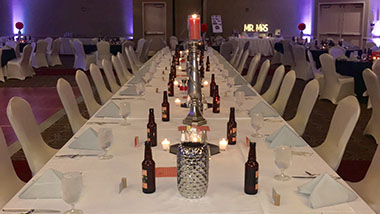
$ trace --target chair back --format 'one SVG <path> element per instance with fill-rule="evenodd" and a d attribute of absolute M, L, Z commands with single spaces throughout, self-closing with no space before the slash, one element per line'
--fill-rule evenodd
<path fill-rule="evenodd" d="M 112 67 L 111 61 L 104 59 L 102 61 L 103 72 L 104 71 L 106 77 L 111 89 L 112 93 L 116 93 L 120 88 L 121 87 L 117 85 L 115 76 L 114 75 Z"/>
<path fill-rule="evenodd" d="M 315 74 L 318 70 L 316 66 L 316 63 L 314 59 L 310 50 L 307 51 L 309 62 L 310 63 L 313 73 L 314 78 L 315 76 Z"/>
<path fill-rule="evenodd" d="M 37 47 L 35 54 L 36 52 L 36 55 L 40 54 L 43 55 L 41 54 L 45 55 L 47 52 L 48 42 L 45 40 L 40 40 L 37 42 L 37 46 L 36 49 Z"/>
<path fill-rule="evenodd" d="M 128 78 L 129 79 L 133 76 L 129 71 L 129 69 L 127 68 L 125 60 L 121 53 L 118 53 L 117 55 L 117 59 L 118 58 L 124 74 L 124 76 Z M 136 65 L 136 67 L 135 70 L 137 67 Z"/>
<path fill-rule="evenodd" d="M 85 54 L 82 42 L 78 39 L 74 39 L 72 43 L 73 45 L 74 50 L 74 54 L 78 57 L 83 58 L 81 57 L 85 58 Z"/>
<path fill-rule="evenodd" d="M 83 71 L 77 69 L 75 77 L 76 81 L 82 96 L 87 109 L 90 117 L 94 115 L 99 109 L 101 106 L 95 99 L 93 91 L 91 85 L 87 76 Z"/>
<path fill-rule="evenodd" d="M 23 54 L 20 62 L 21 66 L 28 66 L 29 64 L 32 53 L 32 46 L 30 45 L 26 45 L 23 50 Z"/>
<path fill-rule="evenodd" d="M 260 59 L 261 59 L 261 54 L 259 53 L 255 55 L 252 59 L 250 63 L 250 65 L 248 69 L 247 76 L 246 74 L 245 78 L 249 84 L 251 84 L 253 80 L 254 76 L 256 73 Z"/>
<path fill-rule="evenodd" d="M 259 93 L 261 92 L 263 84 L 264 84 L 267 74 L 269 70 L 270 64 L 270 60 L 268 59 L 262 63 L 257 79 L 257 80 L 253 88 Z"/>
<path fill-rule="evenodd" d="M 138 72 L 138 68 L 133 58 L 133 54 L 130 49 L 131 49 L 131 47 L 127 48 L 130 50 L 126 50 L 127 58 L 128 59 L 131 66 L 132 72 L 134 74 L 136 74 Z M 122 69 L 123 67 L 122 63 L 119 57 L 119 62 L 120 62 Z"/>
<path fill-rule="evenodd" d="M 237 66 L 237 71 L 241 74 L 243 70 L 245 65 L 248 58 L 249 52 L 249 50 L 245 50 L 241 60 L 238 67 Z"/>
<path fill-rule="evenodd" d="M 234 63 L 233 66 L 235 68 L 237 68 L 241 60 L 243 53 L 244 50 L 243 49 L 239 50 L 239 51 L 236 58 Z"/>
<path fill-rule="evenodd" d="M 366 49 L 370 49 L 374 47 L 377 47 L 376 43 L 375 43 L 371 41 L 372 42 L 367 42 L 365 46 Z"/>
<path fill-rule="evenodd" d="M 322 54 L 319 58 L 320 58 L 321 66 L 321 70 L 324 76 L 325 83 L 326 87 L 327 85 L 336 84 L 338 81 L 338 76 L 337 76 L 335 64 L 335 60 L 332 55 L 325 53 L 326 54 Z"/>
<path fill-rule="evenodd" d="M 177 37 L 173 36 L 171 36 L 169 40 L 170 49 L 173 50 L 175 50 L 177 45 L 178 45 L 178 41 Z"/>
<path fill-rule="evenodd" d="M 272 104 L 274 101 L 276 97 L 282 81 L 284 76 L 285 71 L 285 67 L 282 65 L 276 69 L 274 74 L 270 85 L 268 89 L 262 96 L 262 98 L 268 102 L 270 104 Z"/>
<path fill-rule="evenodd" d="M 102 59 L 111 60 L 110 45 L 107 41 L 101 41 L 99 42 L 98 42 L 96 46 L 97 46 L 97 59 L 101 64 Z"/>
<path fill-rule="evenodd" d="M 372 66 L 372 70 L 379 78 L 380 76 L 380 60 L 378 60 L 374 62 Z"/>
<path fill-rule="evenodd" d="M 150 48 L 152 41 L 152 39 L 150 39 L 150 40 L 144 43 L 144 47 L 143 48 L 142 53 L 139 59 L 141 63 L 142 62 L 146 62 L 147 61 Z"/>
<path fill-rule="evenodd" d="M 71 86 L 69 82 L 62 78 L 59 78 L 57 82 L 57 91 L 70 123 L 72 130 L 74 134 L 85 124 L 87 120 L 81 115 L 76 99 Z"/>
<path fill-rule="evenodd" d="M 288 100 L 292 92 L 295 82 L 296 78 L 296 74 L 294 70 L 290 70 L 285 76 L 282 82 L 276 101 L 272 104 L 272 107 L 282 116 L 284 112 L 288 102 Z"/>
<path fill-rule="evenodd" d="M 47 51 L 53 50 L 52 49 L 53 39 L 51 37 L 47 37 L 46 39 L 45 37 L 45 41 L 46 41 L 48 45 L 47 46 Z"/>
<path fill-rule="evenodd" d="M 364 134 L 371 135 L 373 136 L 378 144 L 380 143 L 380 131 L 379 133 L 380 127 L 380 82 L 379 75 L 367 68 L 368 69 L 365 69 L 362 75 L 364 80 L 372 107 L 372 112 L 371 117 L 364 131 Z"/>
<path fill-rule="evenodd" d="M 282 43 L 283 43 L 284 53 L 281 60 L 283 65 L 285 65 L 294 66 L 295 64 L 293 49 L 293 46 L 290 40 L 283 40 Z"/>
<path fill-rule="evenodd" d="M 235 62 L 240 48 L 237 46 L 232 55 L 232 57 L 229 62 L 232 66 Z"/>
<path fill-rule="evenodd" d="M 54 40 L 51 48 L 52 54 L 53 55 L 59 55 L 60 51 L 61 44 L 61 40 L 62 39 L 58 38 Z"/>
<path fill-rule="evenodd" d="M 91 64 L 90 67 L 90 73 L 95 85 L 99 96 L 102 104 L 104 104 L 112 97 L 112 93 L 107 89 L 102 75 L 99 69 L 99 67 L 94 64 Z"/>
<path fill-rule="evenodd" d="M 56 150 L 47 145 L 41 136 L 39 127 L 36 121 L 29 103 L 21 97 L 14 97 L 10 99 L 7 108 L 7 115 L 11 125 L 21 145 L 26 157 L 29 166 L 31 170 L 34 176 L 49 160 L 56 152 Z"/>
<path fill-rule="evenodd" d="M 148 40 L 146 40 L 143 38 L 142 38 L 138 40 L 136 51 L 137 55 L 137 57 L 139 60 L 141 56 L 143 51 L 144 46 L 147 41 Z"/>
<path fill-rule="evenodd" d="M 233 49 L 232 43 L 228 42 L 226 42 L 222 44 L 220 48 L 220 53 L 227 61 L 231 59 L 231 53 Z"/>
<path fill-rule="evenodd" d="M 333 56 L 334 59 L 336 59 L 340 57 L 345 54 L 345 49 L 339 46 L 335 46 L 329 49 L 329 54 Z"/>
<path fill-rule="evenodd" d="M 135 65 L 137 66 L 139 61 L 138 60 L 137 56 L 135 52 L 134 50 L 133 52 L 133 48 L 129 47 L 128 49 L 129 49 L 130 56 L 132 56 L 132 59 Z"/>
<path fill-rule="evenodd" d="M 113 66 L 114 67 L 118 78 L 122 86 L 123 85 L 127 82 L 127 80 L 125 76 L 124 77 L 123 71 L 118 58 L 116 56 L 112 56 L 111 58 Z"/>
<path fill-rule="evenodd" d="M 306 56 L 306 51 L 304 46 L 300 45 L 295 45 L 294 47 L 293 45 L 293 50 L 295 61 L 295 65 L 294 69 L 296 73 L 297 78 L 298 78 L 302 79 L 306 81 L 313 78 L 313 71 L 310 63 L 307 61 Z"/>

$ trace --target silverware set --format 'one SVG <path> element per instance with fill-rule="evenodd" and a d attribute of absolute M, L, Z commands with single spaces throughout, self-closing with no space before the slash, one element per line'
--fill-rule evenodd
<path fill-rule="evenodd" d="M 55 157 L 60 158 L 69 158 L 73 159 L 79 157 L 96 157 L 100 155 L 97 154 L 66 154 L 62 155 L 55 155 Z"/>
<path fill-rule="evenodd" d="M 13 209 L 2 209 L 3 212 L 10 213 L 24 214 L 41 213 L 60 213 L 62 212 L 58 210 L 48 209 L 17 209 L 11 208 Z"/>
<path fill-rule="evenodd" d="M 314 178 L 318 177 L 320 174 L 315 174 L 308 171 L 305 171 L 305 174 L 308 174 L 305 176 L 301 176 L 303 175 L 297 176 L 299 175 L 293 176 L 291 177 L 293 178 L 303 178 L 307 179 Z M 331 176 L 332 178 L 336 180 L 341 179 L 341 177 L 337 176 Z"/>

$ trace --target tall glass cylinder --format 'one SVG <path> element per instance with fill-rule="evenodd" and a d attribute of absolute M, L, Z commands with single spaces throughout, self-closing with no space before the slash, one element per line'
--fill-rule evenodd
<path fill-rule="evenodd" d="M 193 14 L 188 16 L 188 24 L 189 38 L 190 42 L 191 40 L 195 40 L 197 41 L 201 40 L 201 22 L 200 15 L 196 14 Z"/>

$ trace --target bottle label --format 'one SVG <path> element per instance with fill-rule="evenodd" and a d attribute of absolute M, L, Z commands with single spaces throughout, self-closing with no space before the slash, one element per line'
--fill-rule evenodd
<path fill-rule="evenodd" d="M 216 103 L 217 109 L 216 107 L 218 113 L 220 110 L 220 101 L 221 100 L 217 99 Z"/>
<path fill-rule="evenodd" d="M 148 187 L 148 177 L 147 170 L 143 169 L 142 172 L 142 187 L 143 189 L 147 189 Z"/>
<path fill-rule="evenodd" d="M 150 132 L 150 128 L 147 128 L 147 141 L 150 142 L 151 140 Z"/>
<path fill-rule="evenodd" d="M 231 137 L 232 141 L 235 142 L 236 142 L 237 134 L 237 129 L 236 128 L 232 128 Z"/>
<path fill-rule="evenodd" d="M 167 111 L 167 107 L 162 107 L 162 117 L 163 119 L 167 119 L 168 112 Z"/>
<path fill-rule="evenodd" d="M 259 172 L 257 169 L 256 173 L 256 177 L 255 182 L 256 182 L 255 186 L 255 190 L 258 190 L 258 180 Z"/>

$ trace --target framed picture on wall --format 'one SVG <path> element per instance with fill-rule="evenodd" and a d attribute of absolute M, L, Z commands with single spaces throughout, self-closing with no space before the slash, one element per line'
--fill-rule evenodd
<path fill-rule="evenodd" d="M 211 17 L 211 21 L 212 25 L 213 33 L 223 33 L 222 22 L 222 20 L 221 15 L 214 15 L 212 16 Z"/>

